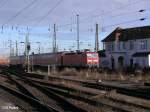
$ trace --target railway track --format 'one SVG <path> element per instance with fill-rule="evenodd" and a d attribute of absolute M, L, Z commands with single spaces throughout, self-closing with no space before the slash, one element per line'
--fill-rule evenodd
<path fill-rule="evenodd" d="M 56 111 L 63 112 L 68 112 L 66 111 L 73 112 L 86 112 L 86 110 L 84 110 L 75 106 L 70 102 L 69 102 L 64 98 L 58 95 L 57 95 L 53 92 L 41 87 L 40 85 L 36 84 L 24 77 L 20 76 L 17 75 L 19 74 L 13 73 L 11 72 L 8 77 L 9 77 L 9 81 L 10 80 L 16 84 L 20 91 L 20 92 L 25 93 L 26 93 L 31 97 L 32 97 L 37 100 L 40 101 L 41 101 L 46 105 L 50 107 L 52 107 L 56 109 L 58 110 Z M 7 71 L 5 71 L 5 74 L 10 73 Z M 20 80 L 19 81 L 16 79 L 20 78 Z"/>
<path fill-rule="evenodd" d="M 118 94 L 116 95 L 111 94 L 114 92 L 109 92 L 109 96 L 108 94 L 95 94 L 91 92 L 83 91 L 84 89 L 82 88 L 88 88 L 86 87 L 82 87 L 79 91 L 78 88 L 68 87 L 67 85 L 67 87 L 63 85 L 50 83 L 45 82 L 45 80 L 42 80 L 40 81 L 37 79 L 26 77 L 26 76 L 30 74 L 16 73 L 12 73 L 12 70 L 11 73 L 12 74 L 19 76 L 17 75 L 19 74 L 23 76 L 22 79 L 26 79 L 25 83 L 29 83 L 28 84 L 33 86 L 39 89 L 46 94 L 53 94 L 56 99 L 54 100 L 62 99 L 68 99 L 66 100 L 65 101 L 66 102 L 70 102 L 69 103 L 77 106 L 78 107 L 82 107 L 82 109 L 85 105 L 85 102 L 89 107 L 94 107 L 95 110 L 102 110 L 100 109 L 104 107 L 106 108 L 104 109 L 109 108 L 109 112 L 111 110 L 115 112 L 115 111 L 128 112 L 134 112 L 136 109 L 136 112 L 141 112 L 150 111 L 150 107 L 144 106 L 142 105 L 144 104 L 138 104 L 131 101 L 121 100 L 122 96 L 119 96 L 121 98 L 116 98 L 118 97 Z M 132 100 L 132 98 L 131 97 L 123 96 L 124 97 Z M 61 101 L 63 100 L 60 100 L 58 101 L 62 103 L 64 103 L 64 101 L 62 102 Z M 59 95 L 59 99 L 58 97 Z M 82 105 L 83 103 L 84 105 Z"/>
<path fill-rule="evenodd" d="M 135 97 L 140 98 L 146 99 L 150 99 L 150 94 L 149 96 L 150 92 L 148 88 L 148 90 L 142 90 L 141 88 L 141 90 L 133 88 L 124 87 L 116 85 L 109 84 L 105 83 L 90 82 L 82 80 L 73 79 L 60 77 L 54 76 L 49 76 L 49 80 L 53 81 L 54 80 L 58 81 L 63 80 L 61 81 L 69 82 L 79 84 L 83 86 L 97 89 L 102 90 L 106 90 L 110 91 L 112 90 L 116 90 L 116 92 L 122 94 Z M 40 79 L 44 79 L 44 76 L 37 74 L 26 74 L 27 77 L 37 78 Z M 149 85 L 149 83 L 145 83 L 145 85 Z"/>
<path fill-rule="evenodd" d="M 93 92 L 88 93 L 88 91 L 84 91 L 84 89 L 79 89 L 78 87 L 74 88 L 75 87 L 71 87 L 65 86 L 67 87 L 58 86 L 61 84 L 57 84 L 47 83 L 35 80 L 31 80 L 34 81 L 42 85 L 48 85 L 45 87 L 49 88 L 49 89 L 59 93 L 65 92 L 67 97 L 68 93 L 73 97 L 75 97 L 77 98 L 75 99 L 85 100 L 83 101 L 88 102 L 92 104 L 93 106 L 93 104 L 106 105 L 110 107 L 115 107 L 116 109 L 118 104 L 119 105 L 125 105 L 120 108 L 119 106 L 118 108 L 119 110 L 119 108 L 123 110 L 124 108 L 124 110 L 128 110 L 128 112 L 131 108 L 144 108 L 150 110 L 150 107 L 148 101 L 146 104 L 143 100 L 142 104 L 140 103 L 135 103 L 138 101 L 143 99 L 139 99 L 128 96 L 122 95 L 116 93 L 112 94 L 114 92 L 110 92 L 106 93 L 108 92 L 102 93 L 100 95 L 100 91 L 99 93 L 95 93 L 95 95 L 96 96 L 92 97 L 94 94 Z M 76 94 L 74 93 L 80 94 L 80 99 L 78 96 L 76 97 Z M 96 99 L 95 98 L 100 99 L 96 101 L 92 99 Z M 111 105 L 115 102 L 117 104 L 115 105 Z M 130 99 L 129 101 L 124 98 Z M 113 103 L 109 103 L 108 105 L 108 102 L 113 102 Z M 127 109 L 126 109 L 127 107 L 131 107 Z M 85 95 L 85 93 L 88 94 L 88 95 Z M 90 94 L 92 95 L 90 97 L 89 93 Z M 141 112 L 141 110 L 139 109 L 140 111 L 138 112 Z M 91 91 L 93 91 L 92 88 Z M 125 106 L 126 103 L 127 106 Z M 104 99 L 103 101 L 101 100 Z M 87 87 L 86 89 L 88 89 Z M 62 90 L 63 88 L 63 92 Z"/>
<path fill-rule="evenodd" d="M 41 112 L 39 111 L 52 112 L 61 112 L 56 109 L 52 107 L 50 107 L 46 105 L 40 101 L 36 100 L 35 99 L 24 94 L 16 90 L 11 88 L 6 85 L 1 83 L 0 86 L 2 89 L 17 97 L 18 98 L 19 98 L 24 101 L 25 101 L 31 105 L 35 108 L 36 108 L 36 112 L 37 111 Z M 27 110 L 26 109 L 24 106 L 25 109 L 23 110 Z"/>
<path fill-rule="evenodd" d="M 150 86 L 150 82 L 145 82 L 144 85 L 146 86 Z"/>
<path fill-rule="evenodd" d="M 141 106 L 141 105 L 137 105 L 132 102 L 124 102 L 120 100 L 115 100 L 115 99 L 111 97 L 109 99 L 107 96 L 107 101 L 105 96 L 104 99 L 99 99 L 103 102 L 97 101 L 93 101 L 95 100 L 88 99 L 88 97 L 85 98 L 85 94 L 81 96 L 79 96 L 71 94 L 70 98 L 71 97 L 75 97 L 73 98 L 78 99 L 88 102 L 87 101 L 92 105 L 96 106 L 97 105 L 101 105 L 105 106 L 103 105 L 110 107 L 110 108 L 122 111 L 125 111 L 130 112 L 130 109 L 133 108 L 135 109 L 133 110 L 137 110 L 134 108 L 137 108 L 139 106 L 141 107 L 137 109 L 139 109 L 140 111 L 138 112 L 142 112 L 144 107 Z M 63 95 L 65 96 L 63 97 L 68 97 L 68 93 L 70 93 L 74 91 L 76 91 L 76 89 L 73 90 L 73 88 L 70 88 L 54 84 L 51 84 L 49 83 L 48 82 L 47 87 L 42 86 L 42 88 L 47 88 L 49 90 L 53 91 L 58 94 Z M 33 82 L 37 82 L 39 84 L 44 84 L 40 82 L 36 80 L 37 81 L 30 79 L 32 83 Z M 66 94 L 63 93 L 62 90 L 66 92 Z M 123 105 L 126 103 L 127 106 Z M 119 107 L 117 106 L 120 105 Z M 109 102 L 111 103 L 108 103 Z M 130 106 L 131 105 L 133 106 Z"/>

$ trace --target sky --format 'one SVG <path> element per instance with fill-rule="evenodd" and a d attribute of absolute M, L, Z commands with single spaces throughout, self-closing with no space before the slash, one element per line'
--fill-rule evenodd
<path fill-rule="evenodd" d="M 59 51 L 66 50 L 76 50 L 77 44 L 76 40 L 77 36 L 77 19 L 76 15 L 79 14 L 80 49 L 88 48 L 89 49 L 94 50 L 95 34 L 95 24 L 98 23 L 99 25 L 99 37 L 100 49 L 102 49 L 102 45 L 101 40 L 104 38 L 116 28 L 119 27 L 126 28 L 133 27 L 137 27 L 150 25 L 150 0 L 0 0 L 0 23 L 1 27 L 0 28 L 0 56 L 8 56 L 10 51 L 10 42 L 12 45 L 11 52 L 15 52 L 15 43 L 18 42 L 18 51 L 20 55 L 24 53 L 24 46 L 23 42 L 25 41 L 25 35 L 29 32 L 29 38 L 31 45 L 31 52 L 38 53 L 39 43 L 36 42 L 42 43 L 40 45 L 41 53 L 48 52 L 52 52 L 53 24 L 56 24 L 56 30 L 57 42 Z M 142 18 L 145 18 L 145 20 L 141 21 Z"/>

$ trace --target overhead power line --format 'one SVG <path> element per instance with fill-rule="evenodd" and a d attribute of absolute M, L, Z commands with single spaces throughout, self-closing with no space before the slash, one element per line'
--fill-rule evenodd
<path fill-rule="evenodd" d="M 125 8 L 136 4 L 140 2 L 144 2 L 140 0 L 137 0 L 133 2 L 125 5 L 123 6 L 118 7 L 118 8 L 113 9 L 110 11 L 105 12 L 101 14 L 98 14 L 94 16 L 87 17 L 83 19 L 80 20 L 80 24 L 85 23 L 85 21 L 86 21 L 92 18 L 101 17 L 108 15 L 120 9 L 124 9 Z M 77 23 L 71 23 L 73 24 L 68 23 L 68 24 L 61 25 L 58 27 L 64 27 L 69 26 Z M 146 10 L 142 9 L 144 10 L 140 10 L 139 12 L 143 12 Z M 120 13 L 120 15 L 121 15 L 121 14 Z"/>
<path fill-rule="evenodd" d="M 134 20 L 124 21 L 124 22 L 116 23 L 116 24 L 110 24 L 110 25 L 103 26 L 103 28 L 110 28 L 110 27 L 114 27 L 114 26 L 117 27 L 118 25 L 129 24 L 129 23 L 134 23 L 134 22 L 143 21 L 150 19 L 150 17 L 143 17 L 144 18 L 134 19 Z M 84 32 L 84 33 L 87 33 L 87 31 Z M 83 33 L 83 32 L 82 33 Z"/>
<path fill-rule="evenodd" d="M 8 0 L 4 0 L 6 1 L 0 3 L 0 5 L 1 3 L 0 8 L 4 7 Z"/>
<path fill-rule="evenodd" d="M 149 7 L 148 9 L 144 9 L 136 11 L 126 13 L 122 13 L 117 15 L 109 16 L 109 18 L 115 18 L 128 15 L 131 14 L 140 13 L 144 13 L 142 12 L 150 10 Z M 76 23 L 72 23 L 70 24 L 69 22 L 68 24 L 61 26 L 61 25 L 57 27 L 61 27 L 59 28 L 64 27 L 71 26 L 75 24 Z M 81 20 L 83 21 L 79 23 L 82 24 L 89 22 L 87 21 L 85 21 Z M 102 18 L 101 17 L 101 19 L 102 19 Z M 73 27 L 72 28 L 73 30 Z"/>
<path fill-rule="evenodd" d="M 145 21 L 150 19 L 150 17 L 142 17 L 144 18 L 140 18 L 132 20 L 122 22 L 114 24 L 107 25 L 102 27 L 102 29 L 104 29 L 112 27 L 118 27 L 118 25 L 120 25 L 132 23 L 140 21 L 138 22 L 142 21 L 140 22 Z M 83 32 L 83 30 L 80 32 L 84 33 L 88 33 L 90 31 L 84 30 Z M 75 29 L 75 28 L 74 27 L 74 29 Z"/>
<path fill-rule="evenodd" d="M 146 9 L 142 9 L 137 11 L 128 12 L 122 13 L 117 15 L 109 16 L 109 18 L 115 18 L 128 15 L 130 14 L 134 14 L 139 13 L 139 14 L 144 12 L 150 10 L 150 8 Z"/>
<path fill-rule="evenodd" d="M 39 25 L 46 17 L 47 19 L 47 15 L 48 17 L 53 11 L 54 10 L 58 7 L 57 6 L 64 0 L 60 0 L 50 9 L 49 10 L 43 17 L 36 22 L 35 27 L 38 23 Z"/>
<path fill-rule="evenodd" d="M 12 21 L 21 14 L 22 14 L 23 10 L 24 11 L 35 3 L 37 0 L 34 0 L 32 1 L 23 8 L 17 12 L 17 13 L 7 20 L 3 25 L 3 26 L 7 24 Z"/>
<path fill-rule="evenodd" d="M 102 14 L 98 14 L 92 17 L 95 18 L 101 16 L 107 15 L 112 13 L 118 10 L 123 9 L 130 6 L 137 4 L 140 2 L 144 2 L 140 0 L 136 0 L 136 1 L 130 3 L 123 6 L 121 6 L 115 9 L 113 9 Z M 87 19 L 89 19 L 88 17 Z"/>
<path fill-rule="evenodd" d="M 121 24 L 125 24 L 132 23 L 138 21 L 143 21 L 149 19 L 150 19 L 150 17 L 144 17 L 146 18 L 142 18 L 133 20 L 122 22 L 115 24 L 104 26 L 104 28 L 105 28 L 116 26 Z"/>

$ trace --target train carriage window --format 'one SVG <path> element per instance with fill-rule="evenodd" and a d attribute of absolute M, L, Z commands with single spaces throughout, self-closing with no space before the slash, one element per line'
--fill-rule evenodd
<path fill-rule="evenodd" d="M 97 56 L 97 54 L 89 54 L 88 52 L 87 57 L 90 58 L 96 58 Z"/>

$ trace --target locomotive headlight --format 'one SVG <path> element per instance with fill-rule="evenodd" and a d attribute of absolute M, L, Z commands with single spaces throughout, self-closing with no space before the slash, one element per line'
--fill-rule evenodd
<path fill-rule="evenodd" d="M 87 60 L 87 63 L 91 64 L 92 62 L 92 60 Z"/>
<path fill-rule="evenodd" d="M 93 60 L 93 62 L 98 62 L 98 60 Z"/>

